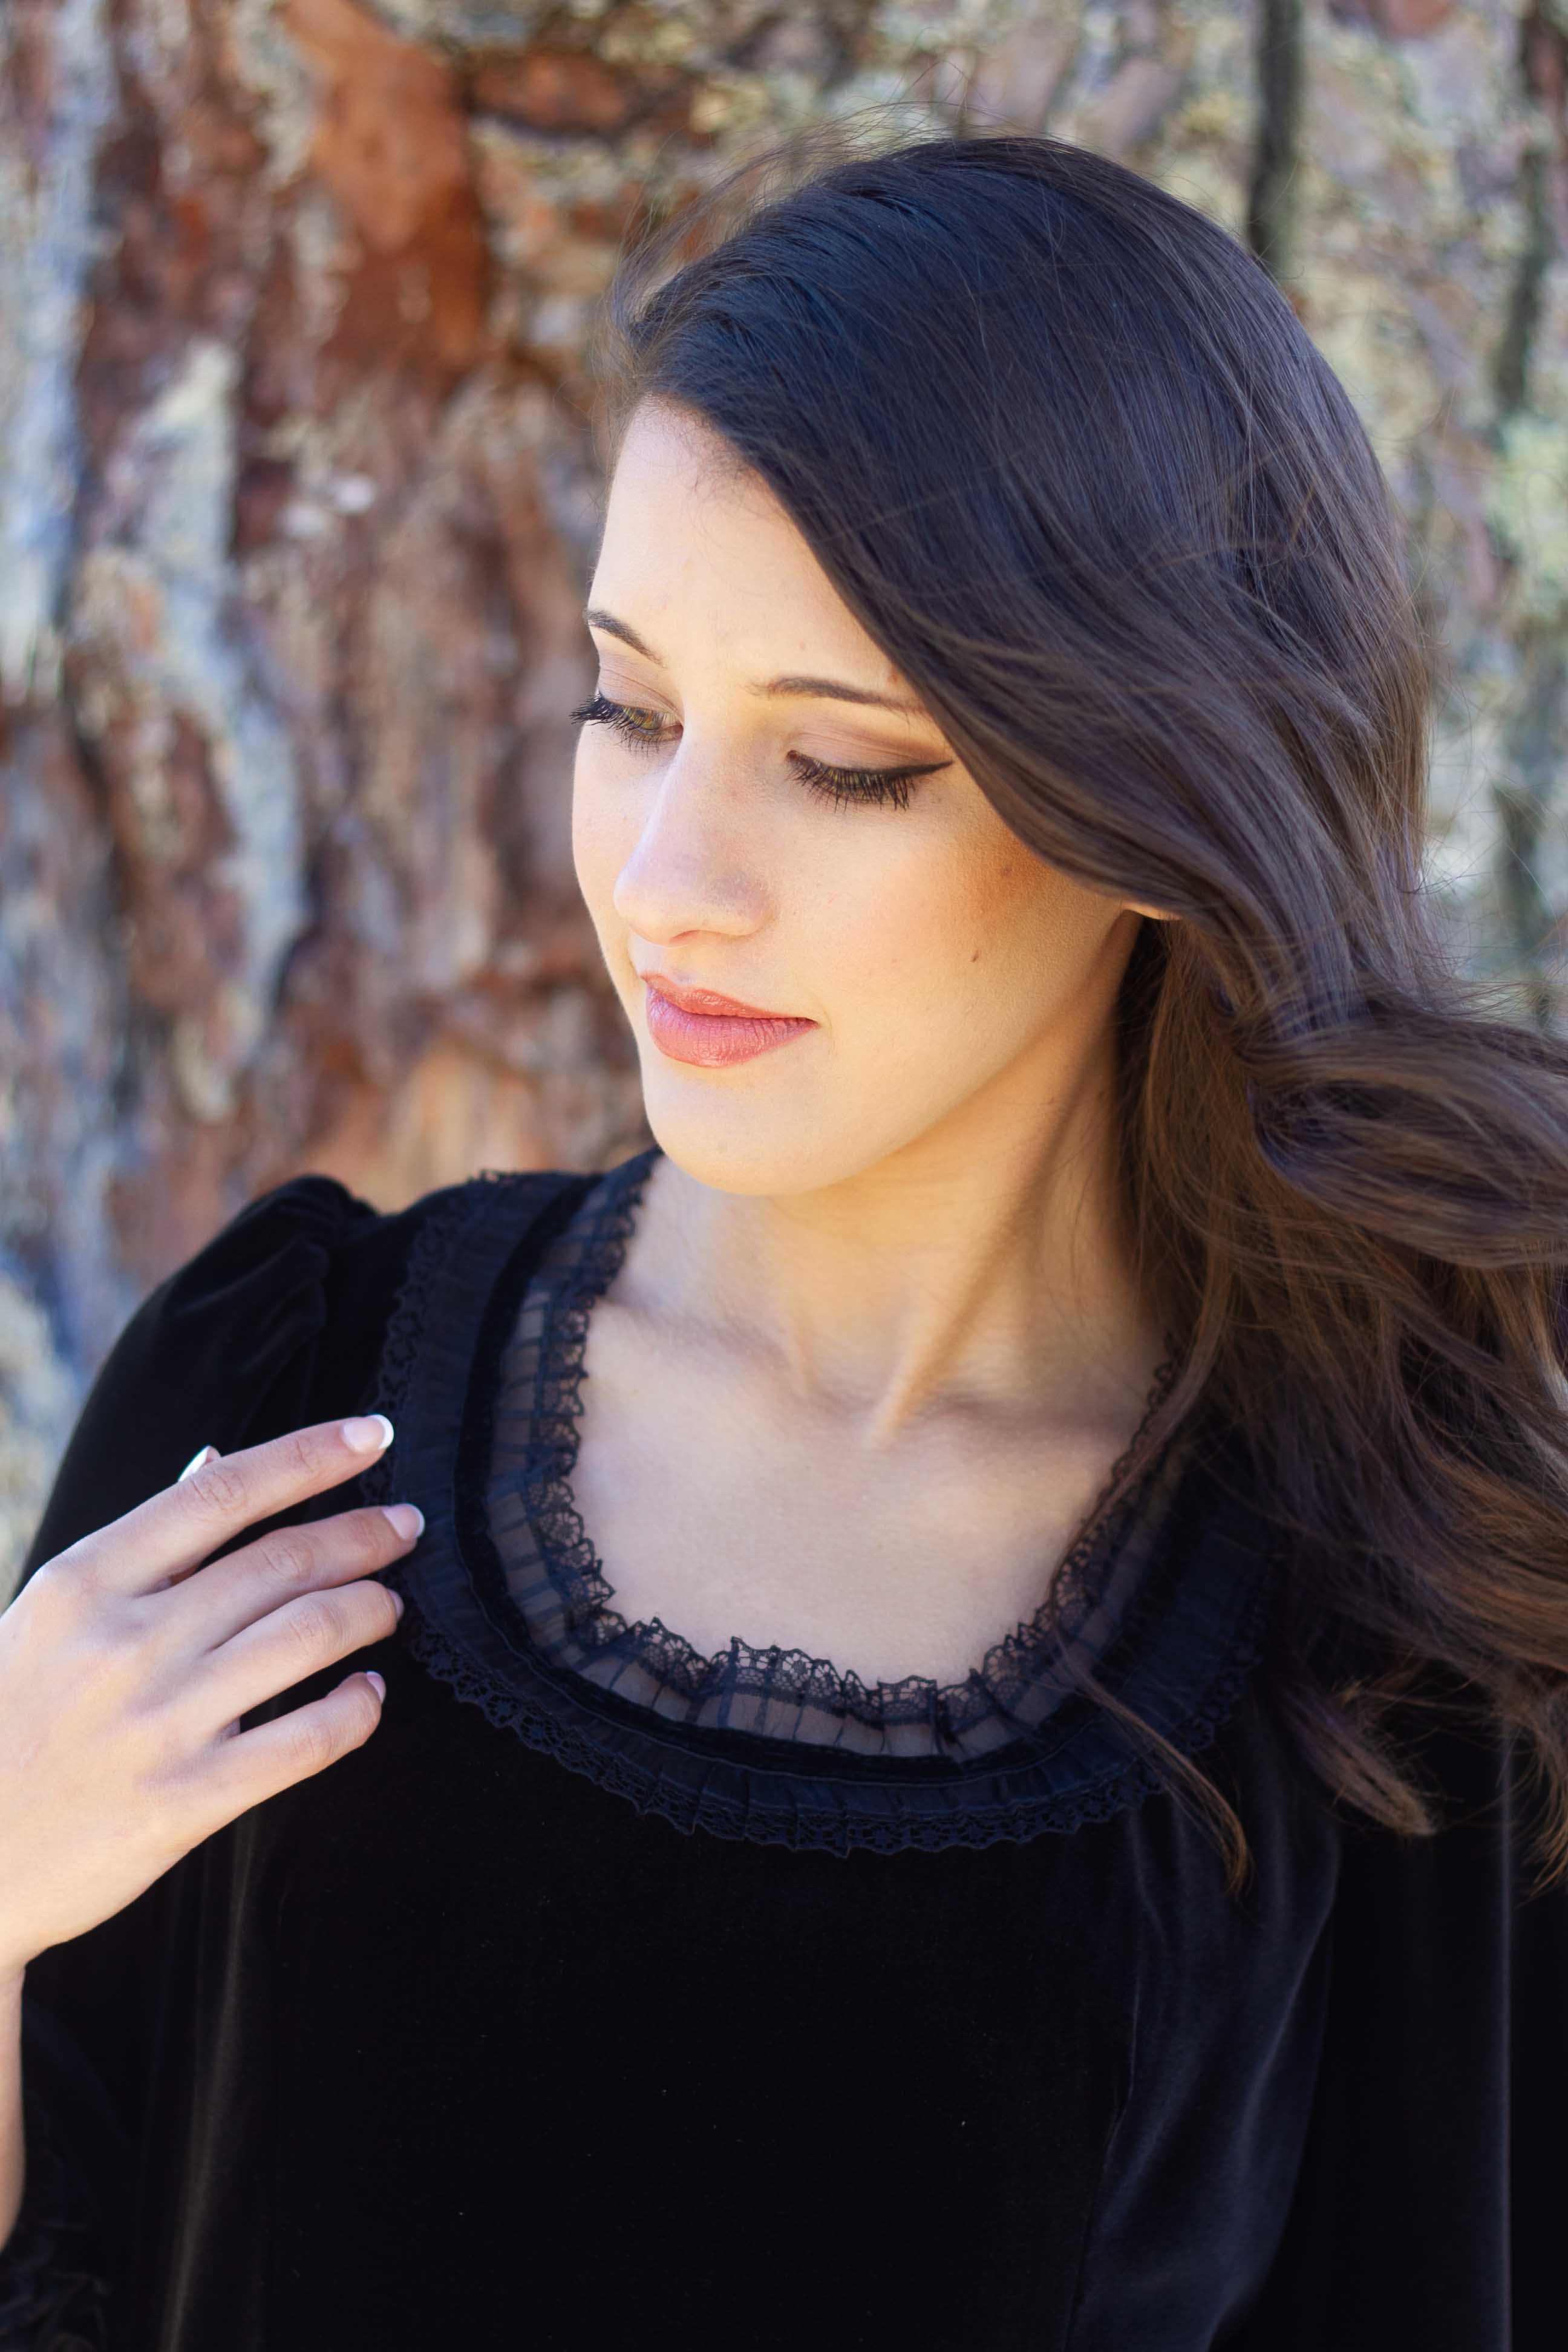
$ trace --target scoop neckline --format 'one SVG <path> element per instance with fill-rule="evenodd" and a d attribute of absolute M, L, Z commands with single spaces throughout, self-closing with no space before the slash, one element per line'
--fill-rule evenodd
<path fill-rule="evenodd" d="M 416 1544 L 383 1575 L 406 1605 L 393 1643 L 492 1726 L 684 1832 L 845 1853 L 1019 1842 L 1112 1818 L 1168 1781 L 1162 1754 L 1193 1755 L 1218 1737 L 1268 1643 L 1279 1545 L 1226 1432 L 1193 1447 L 1161 1540 L 1094 1668 L 1100 1687 L 1155 1733 L 1156 1746 L 1088 1692 L 1072 1689 L 1034 1733 L 977 1758 L 859 1754 L 723 1726 L 672 1722 L 550 1661 L 531 1640 L 486 1523 L 489 1414 L 502 1354 L 534 1262 L 603 1171 L 488 1170 L 416 1202 L 403 1275 L 388 1311 L 373 1404 L 392 1419 L 398 1440 L 360 1476 L 365 1501 L 413 1500 L 426 1515 Z"/>
<path fill-rule="evenodd" d="M 587 1344 L 593 1310 L 619 1278 L 636 1226 L 637 1212 L 662 1149 L 656 1142 L 602 1174 L 580 1195 L 554 1241 L 574 1253 L 552 1276 L 535 1251 L 512 1320 L 538 1293 L 537 1388 L 552 1396 L 559 1440 L 530 1447 L 537 1464 L 518 1494 L 537 1552 L 581 1648 L 643 1664 L 653 1680 L 691 1706 L 722 1696 L 742 1682 L 759 1711 L 780 1716 L 807 1704 L 871 1731 L 925 1722 L 937 1742 L 952 1737 L 946 1727 L 1011 1719 L 999 1692 L 1018 1678 L 1057 1689 L 1033 1726 L 1016 1726 L 1011 1740 L 992 1739 L 983 1756 L 1001 1755 L 1004 1746 L 1030 1740 L 1070 1691 L 1060 1656 L 1070 1646 L 1098 1660 L 1115 1641 L 1115 1617 L 1097 1648 L 1083 1631 L 1106 1607 L 1128 1531 L 1182 1431 L 1154 1449 L 1133 1486 L 1112 1502 L 1117 1485 L 1179 1375 L 1180 1356 L 1169 1333 L 1137 1419 L 1075 1528 L 1035 1609 L 995 1637 L 956 1680 L 917 1674 L 868 1683 L 828 1656 L 795 1645 L 752 1643 L 736 1633 L 716 1651 L 704 1652 L 661 1616 L 629 1620 L 618 1607 L 607 1564 L 586 1529 L 575 1495 Z M 790 1734 L 785 1743 L 845 1753 L 837 1742 Z M 528 1623 L 527 1614 L 509 1591 L 506 1603 Z"/>

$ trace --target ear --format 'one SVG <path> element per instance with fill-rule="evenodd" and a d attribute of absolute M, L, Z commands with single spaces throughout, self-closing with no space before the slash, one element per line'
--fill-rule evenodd
<path fill-rule="evenodd" d="M 1169 911 L 1138 902 L 1124 902 L 1126 909 L 1152 920 L 1163 921 L 1179 919 Z"/>

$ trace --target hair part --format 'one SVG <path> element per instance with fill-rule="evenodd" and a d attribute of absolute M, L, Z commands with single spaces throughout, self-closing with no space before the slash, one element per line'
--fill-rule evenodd
<path fill-rule="evenodd" d="M 1063 140 L 997 132 L 868 144 L 858 123 L 823 125 L 742 165 L 707 200 L 630 243 L 599 322 L 594 355 L 611 460 L 637 404 L 657 397 L 700 416 L 773 489 L 852 613 L 913 687 L 999 814 L 1026 845 L 1080 884 L 1169 912 L 1141 929 L 1117 1003 L 1127 1200 L 1144 1295 L 1184 1348 L 1182 1374 L 1122 1466 L 1117 1496 L 1200 1408 L 1234 1431 L 1282 1543 L 1268 1685 L 1310 1763 L 1336 1799 L 1411 1836 L 1444 1826 L 1387 1727 L 1395 1707 L 1489 1719 L 1525 1735 L 1551 1802 L 1536 1853 L 1550 1880 L 1568 1874 L 1568 1046 L 1513 1022 L 1442 948 L 1422 868 L 1435 649 L 1424 641 L 1389 486 L 1348 394 L 1261 264 L 1219 226 L 1124 165 Z M 1239 1885 L 1248 1860 L 1244 1830 L 1215 1785 L 1079 1666 L 1076 1673 L 1214 1819 Z"/>

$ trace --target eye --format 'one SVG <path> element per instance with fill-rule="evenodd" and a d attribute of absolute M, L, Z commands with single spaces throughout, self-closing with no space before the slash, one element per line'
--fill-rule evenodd
<path fill-rule="evenodd" d="M 880 803 L 907 808 L 910 798 L 910 786 L 915 780 L 951 763 L 942 761 L 905 768 L 877 769 L 868 768 L 846 769 L 826 765 L 796 751 L 785 754 L 806 785 L 840 805 L 849 802 Z"/>
<path fill-rule="evenodd" d="M 837 768 L 793 751 L 785 755 L 806 785 L 841 806 L 847 803 L 880 803 L 907 807 L 910 783 L 952 763 L 944 761 L 895 768 Z M 658 712 L 611 701 L 602 694 L 597 694 L 568 714 L 573 719 L 607 725 L 626 740 L 642 748 L 658 748 L 664 739 L 665 728 Z"/>
<path fill-rule="evenodd" d="M 661 739 L 662 730 L 658 714 L 650 710 L 612 702 L 602 694 L 597 694 L 568 713 L 571 719 L 585 722 L 606 724 L 628 740 L 640 744 L 657 744 Z"/>

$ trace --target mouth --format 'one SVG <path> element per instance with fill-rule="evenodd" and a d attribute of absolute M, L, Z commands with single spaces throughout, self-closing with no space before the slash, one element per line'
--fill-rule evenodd
<path fill-rule="evenodd" d="M 658 973 L 641 975 L 645 984 L 645 1018 L 651 1039 L 667 1058 L 699 1066 L 726 1066 L 756 1057 L 815 1029 L 818 1024 L 809 1018 L 775 1014 L 715 992 L 679 984 Z"/>

